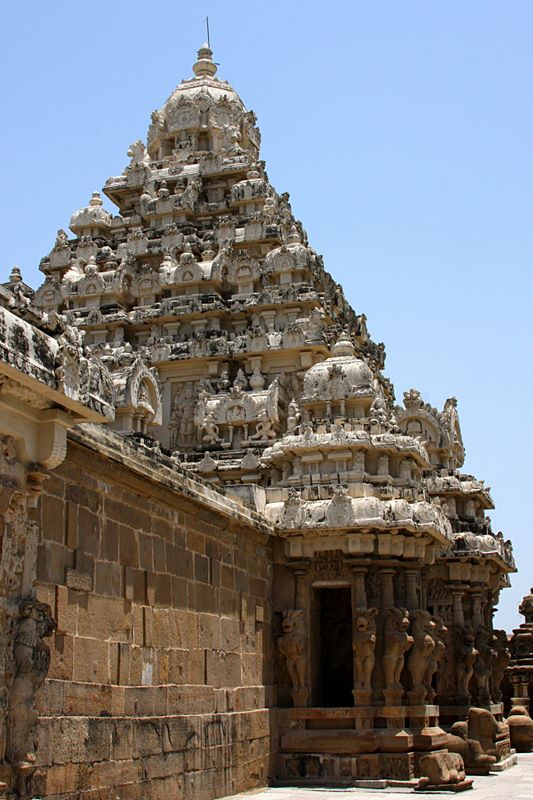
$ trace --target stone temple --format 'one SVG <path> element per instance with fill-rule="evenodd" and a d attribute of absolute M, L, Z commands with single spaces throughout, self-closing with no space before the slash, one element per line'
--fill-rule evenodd
<path fill-rule="evenodd" d="M 364 315 L 355 312 L 311 245 L 285 194 L 278 194 L 267 178 L 255 116 L 217 72 L 209 46 L 201 47 L 193 72 L 152 115 L 146 141 L 131 144 L 126 168 L 102 188 L 117 212 L 108 213 L 98 192 L 70 218 L 71 237 L 61 229 L 51 252 L 40 263 L 46 280 L 34 293 L 15 268 L 0 289 L 0 449 L 1 498 L 0 798 L 94 799 L 179 798 L 206 800 L 269 784 L 357 785 L 366 781 L 468 785 L 463 773 L 478 774 L 513 762 L 500 685 L 510 654 L 505 632 L 492 629 L 493 611 L 514 567 L 511 544 L 490 527 L 491 497 L 482 480 L 461 471 L 464 451 L 455 397 L 437 411 L 412 388 L 398 405 L 384 370 L 385 348 L 371 339 Z"/>

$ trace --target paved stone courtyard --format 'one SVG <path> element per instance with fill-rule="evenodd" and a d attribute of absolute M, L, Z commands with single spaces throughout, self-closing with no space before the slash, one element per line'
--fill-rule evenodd
<path fill-rule="evenodd" d="M 409 789 L 402 790 L 396 789 L 379 790 L 365 789 L 339 789 L 280 787 L 263 789 L 255 792 L 241 794 L 223 799 L 230 800 L 257 798 L 257 800 L 378 800 L 382 796 L 388 800 L 405 800 L 406 795 L 431 798 L 460 796 L 468 800 L 525 800 L 533 800 L 533 754 L 520 754 L 518 764 L 509 770 L 487 776 L 475 776 L 473 789 L 464 794 L 459 795 L 449 792 L 435 792 L 419 793 Z"/>

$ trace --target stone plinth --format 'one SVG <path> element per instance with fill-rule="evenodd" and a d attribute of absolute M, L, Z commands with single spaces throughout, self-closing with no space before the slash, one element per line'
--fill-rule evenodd
<path fill-rule="evenodd" d="M 418 775 L 418 759 L 425 753 L 445 746 L 447 734 L 437 725 L 438 709 L 434 706 L 411 707 L 407 706 L 388 706 L 380 708 L 370 706 L 365 708 L 316 708 L 277 710 L 276 720 L 280 738 L 280 753 L 277 763 L 276 781 L 292 781 L 297 777 L 309 783 L 319 782 L 332 785 L 345 782 L 351 785 L 358 780 L 413 781 Z"/>

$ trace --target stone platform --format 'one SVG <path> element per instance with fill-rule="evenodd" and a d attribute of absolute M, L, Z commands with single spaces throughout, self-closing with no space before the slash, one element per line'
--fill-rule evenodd
<path fill-rule="evenodd" d="M 344 789 L 323 788 L 275 787 L 225 798 L 222 800 L 238 800 L 256 798 L 260 800 L 371 800 L 381 796 L 390 800 L 405 800 L 406 794 L 421 798 L 425 792 L 415 792 L 413 788 L 404 787 L 400 789 L 390 788 L 379 791 L 379 787 L 373 788 L 348 788 Z M 470 800 L 533 800 L 533 754 L 518 754 L 518 764 L 511 769 L 501 773 L 475 777 L 473 787 L 464 796 Z M 439 793 L 429 792 L 427 797 L 437 797 Z"/>
<path fill-rule="evenodd" d="M 368 786 L 370 782 L 374 788 L 383 788 L 395 781 L 414 786 L 419 775 L 418 762 L 421 756 L 445 746 L 446 734 L 438 725 L 438 707 L 431 705 L 418 706 L 393 706 L 373 707 L 277 709 L 276 717 L 280 746 L 276 761 L 275 784 L 294 785 Z"/>

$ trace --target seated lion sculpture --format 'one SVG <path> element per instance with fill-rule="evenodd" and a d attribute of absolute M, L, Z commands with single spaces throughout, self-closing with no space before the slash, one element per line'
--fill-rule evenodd
<path fill-rule="evenodd" d="M 460 783 L 465 780 L 465 766 L 461 755 L 456 753 L 452 753 L 447 750 L 443 750 L 421 756 L 419 767 L 421 776 L 417 789 L 422 789 L 429 786 L 435 786 L 450 785 Z"/>

